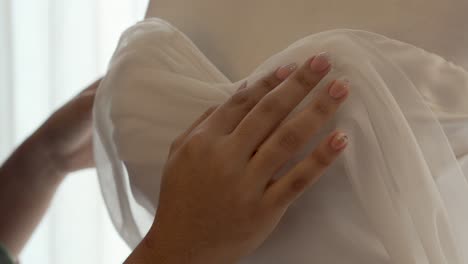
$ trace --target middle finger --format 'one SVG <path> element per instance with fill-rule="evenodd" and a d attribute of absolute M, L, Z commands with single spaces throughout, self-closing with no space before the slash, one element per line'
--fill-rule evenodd
<path fill-rule="evenodd" d="M 286 161 L 290 160 L 296 152 L 303 148 L 310 139 L 333 115 L 348 96 L 349 88 L 349 83 L 346 81 L 333 81 L 328 85 L 326 89 L 321 90 L 302 111 L 293 116 L 290 120 L 281 125 L 273 135 L 267 139 L 265 143 L 261 145 L 254 157 L 252 158 L 250 163 L 254 171 L 254 175 L 263 174 L 259 178 L 267 182 L 271 179 L 273 173 L 280 169 Z"/>
<path fill-rule="evenodd" d="M 244 156 L 250 158 L 253 153 L 281 122 L 304 98 L 320 81 L 330 71 L 331 67 L 327 53 L 322 53 L 309 59 L 295 72 L 275 89 L 263 97 L 261 101 L 250 111 L 231 134 L 234 137 L 235 141 L 242 142 L 242 149 L 243 153 L 238 153 Z"/>

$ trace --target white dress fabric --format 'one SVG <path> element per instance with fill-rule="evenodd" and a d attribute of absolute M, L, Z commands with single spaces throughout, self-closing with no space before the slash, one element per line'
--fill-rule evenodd
<path fill-rule="evenodd" d="M 162 169 L 172 141 L 209 107 L 226 101 L 245 79 L 250 83 L 280 66 L 294 62 L 301 64 L 313 54 L 328 50 L 332 57 L 332 70 L 286 119 L 303 108 L 319 90 L 332 80 L 347 77 L 351 83 L 350 96 L 336 114 L 276 176 L 280 177 L 310 152 L 325 135 L 337 128 L 344 130 L 351 138 L 348 147 L 317 183 L 292 205 L 272 235 L 255 253 L 241 260 L 243 264 L 289 263 L 302 264 L 368 263 L 385 264 L 468 264 L 468 72 L 439 56 L 412 45 L 364 30 L 340 29 L 325 31 L 302 38 L 263 62 L 246 78 L 233 83 L 214 66 L 186 35 L 166 21 L 158 18 L 151 18 L 138 23 L 123 34 L 105 77 L 98 90 L 94 110 L 95 153 L 102 192 L 114 224 L 122 236 L 132 248 L 137 245 L 151 225 L 157 206 Z"/>
<path fill-rule="evenodd" d="M 466 30 L 468 23 L 468 1 L 463 0 L 313 0 L 155 0 L 150 0 L 146 17 L 157 17 L 166 20 L 189 37 L 212 63 L 232 82 L 245 78 L 259 65 L 272 55 L 277 53 L 299 39 L 323 31 L 342 28 L 363 30 L 377 33 L 410 44 L 439 55 L 449 61 L 468 69 L 468 34 Z"/>

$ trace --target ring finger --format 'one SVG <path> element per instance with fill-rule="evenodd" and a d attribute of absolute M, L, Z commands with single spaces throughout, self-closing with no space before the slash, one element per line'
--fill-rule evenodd
<path fill-rule="evenodd" d="M 229 134 L 236 128 L 239 123 L 262 98 L 268 93 L 274 89 L 292 73 L 297 69 L 296 64 L 290 64 L 285 66 L 280 67 L 275 71 L 257 81 L 250 86 L 245 83 L 221 106 L 214 112 L 210 118 L 208 125 L 217 132 L 223 134 Z"/>
<path fill-rule="evenodd" d="M 275 172 L 282 167 L 285 162 L 292 158 L 310 139 L 333 115 L 348 96 L 349 86 L 348 82 L 335 80 L 317 94 L 305 108 L 279 127 L 272 136 L 267 139 L 259 148 L 257 152 L 250 161 L 255 176 L 261 174 L 261 178 L 267 183 Z"/>

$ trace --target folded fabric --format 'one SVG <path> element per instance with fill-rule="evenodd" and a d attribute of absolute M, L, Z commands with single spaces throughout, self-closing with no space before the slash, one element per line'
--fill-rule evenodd
<path fill-rule="evenodd" d="M 324 174 L 320 181 L 291 206 L 273 234 L 254 254 L 245 258 L 242 263 L 333 263 L 463 264 L 468 262 L 468 74 L 464 69 L 420 48 L 367 31 L 344 29 L 325 31 L 305 37 L 262 63 L 252 74 L 241 80 L 232 83 L 207 59 L 184 33 L 162 19 L 152 18 L 138 23 L 124 33 L 98 90 L 94 108 L 95 154 L 102 193 L 115 227 L 132 248 L 136 246 L 150 227 L 157 209 L 161 174 L 172 141 L 209 107 L 226 101 L 245 79 L 251 83 L 280 66 L 294 62 L 301 64 L 312 55 L 328 50 L 332 57 L 332 70 L 304 99 L 283 122 L 304 107 L 319 90 L 332 80 L 346 77 L 351 83 L 350 96 L 335 115 L 275 177 L 280 177 L 311 152 L 322 138 L 336 128 L 343 129 L 350 137 L 350 144 L 338 159 Z"/>

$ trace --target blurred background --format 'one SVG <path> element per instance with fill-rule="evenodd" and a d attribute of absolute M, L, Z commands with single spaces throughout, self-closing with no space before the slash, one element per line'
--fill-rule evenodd
<path fill-rule="evenodd" d="M 1 162 L 56 109 L 93 81 L 103 75 L 121 33 L 132 24 L 143 19 L 148 0 L 0 0 L 0 158 Z M 22 264 L 122 263 L 130 251 L 113 228 L 102 199 L 95 171 L 89 170 L 71 175 L 63 183 L 53 201 L 51 208 L 21 255 Z"/>

